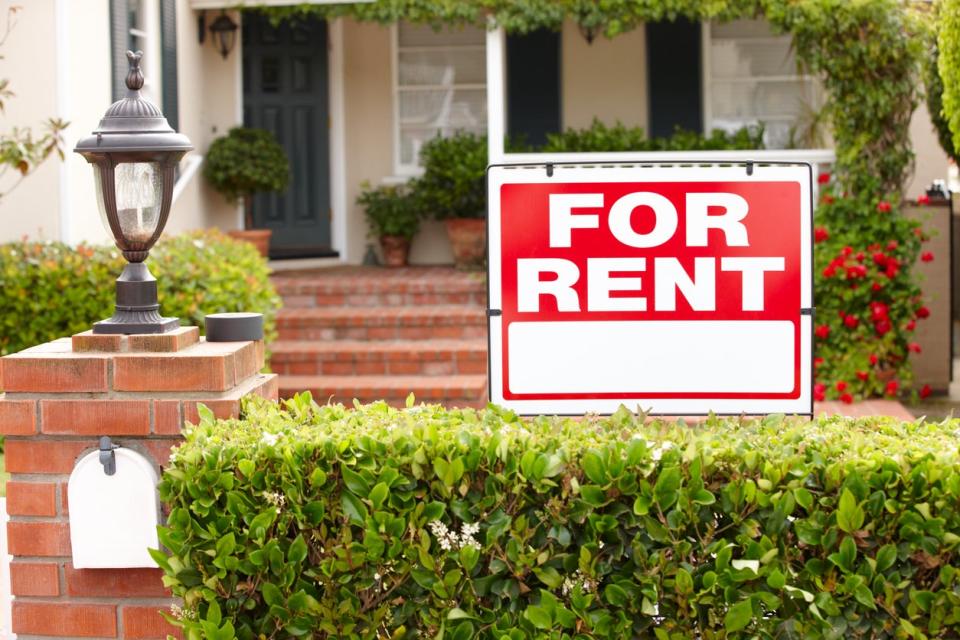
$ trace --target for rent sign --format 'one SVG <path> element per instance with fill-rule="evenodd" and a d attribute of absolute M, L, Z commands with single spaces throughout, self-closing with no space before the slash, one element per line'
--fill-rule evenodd
<path fill-rule="evenodd" d="M 612 412 L 622 403 L 666 414 L 810 412 L 812 350 L 811 171 L 808 165 L 718 166 L 580 166 L 498 167 L 489 168 L 490 388 L 492 401 L 525 413 Z"/>

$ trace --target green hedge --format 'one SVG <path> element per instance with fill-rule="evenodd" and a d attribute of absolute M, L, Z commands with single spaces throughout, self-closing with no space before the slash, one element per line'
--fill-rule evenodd
<path fill-rule="evenodd" d="M 170 514 L 160 539 L 170 553 L 153 552 L 174 594 L 184 599 L 171 616 L 189 639 L 318 638 L 556 639 L 625 638 L 956 638 L 960 623 L 960 577 L 956 553 L 960 538 L 960 464 L 958 423 L 901 423 L 891 419 L 806 421 L 773 415 L 761 421 L 711 418 L 703 426 L 650 422 L 623 409 L 610 418 L 520 420 L 504 410 L 448 410 L 424 405 L 396 411 L 381 403 L 363 407 L 318 406 L 305 393 L 281 407 L 260 401 L 246 405 L 246 419 L 215 423 L 208 411 L 173 456 L 159 488 Z"/>
<path fill-rule="evenodd" d="M 73 248 L 60 243 L 25 241 L 0 245 L 0 355 L 17 352 L 28 347 L 89 329 L 94 322 L 112 315 L 115 296 L 115 282 L 125 263 L 116 248 L 83 245 Z M 275 336 L 275 316 L 281 302 L 270 280 L 266 263 L 251 244 L 232 240 L 214 229 L 164 238 L 151 253 L 146 264 L 157 279 L 162 315 L 179 317 L 182 323 L 203 327 L 203 316 L 208 313 L 245 310 L 264 313 L 267 340 Z"/>

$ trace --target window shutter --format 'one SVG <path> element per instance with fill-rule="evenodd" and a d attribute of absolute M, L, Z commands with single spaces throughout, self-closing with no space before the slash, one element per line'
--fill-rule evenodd
<path fill-rule="evenodd" d="M 161 63 L 163 95 L 161 108 L 168 121 L 173 129 L 179 130 L 177 53 L 176 38 L 177 34 L 176 19 L 176 0 L 161 0 L 161 37 L 162 59 Z"/>
<path fill-rule="evenodd" d="M 126 95 L 125 79 L 127 74 L 128 64 L 126 57 L 129 35 L 129 11 L 128 0 L 110 0 L 110 24 L 111 42 L 112 88 L 113 100 L 119 100 Z"/>

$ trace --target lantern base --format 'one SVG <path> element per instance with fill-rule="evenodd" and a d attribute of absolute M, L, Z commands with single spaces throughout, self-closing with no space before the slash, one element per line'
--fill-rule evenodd
<path fill-rule="evenodd" d="M 116 313 L 112 318 L 94 323 L 92 330 L 94 334 L 119 334 L 123 335 L 144 334 L 157 334 L 166 333 L 177 329 L 181 326 L 178 318 L 161 318 L 154 322 L 139 322 L 128 319 L 118 319 Z"/>
<path fill-rule="evenodd" d="M 154 334 L 167 333 L 180 327 L 179 318 L 165 318 L 160 316 L 157 295 L 157 282 L 143 262 L 127 263 L 116 284 L 116 305 L 114 314 L 111 318 L 95 323 L 92 330 L 94 334 Z"/>

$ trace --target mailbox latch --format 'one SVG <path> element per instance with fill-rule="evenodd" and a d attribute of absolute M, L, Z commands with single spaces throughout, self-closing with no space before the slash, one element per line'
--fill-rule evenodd
<path fill-rule="evenodd" d="M 114 444 L 109 436 L 102 436 L 99 441 L 99 462 L 103 465 L 105 474 L 112 477 L 116 472 L 116 456 L 114 450 L 118 448 L 118 445 Z"/>

